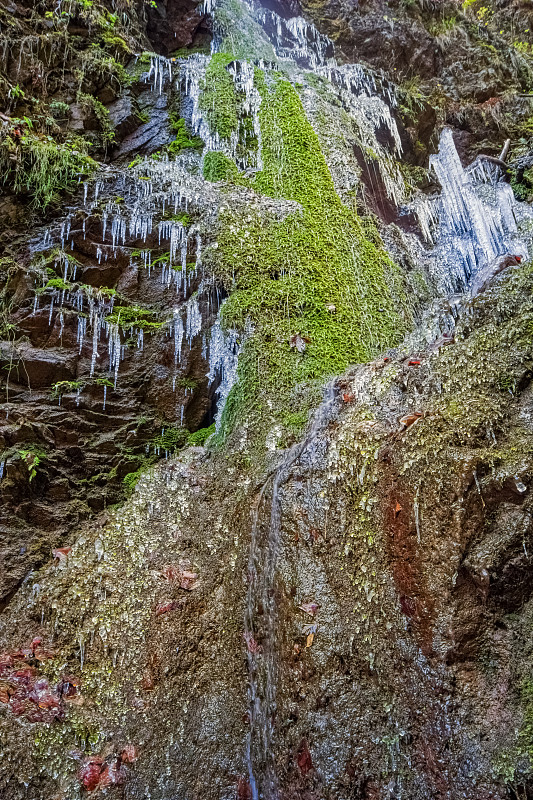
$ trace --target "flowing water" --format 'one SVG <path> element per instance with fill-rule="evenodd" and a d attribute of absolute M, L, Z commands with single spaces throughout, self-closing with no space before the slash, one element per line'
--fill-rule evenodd
<path fill-rule="evenodd" d="M 290 475 L 291 469 L 302 455 L 312 444 L 318 433 L 330 418 L 335 407 L 335 386 L 331 382 L 326 388 L 323 401 L 314 416 L 313 421 L 304 439 L 287 450 L 277 468 L 267 479 L 258 493 L 254 506 L 248 566 L 248 585 L 244 623 L 244 636 L 246 641 L 249 676 L 249 729 L 246 748 L 248 778 L 253 800 L 277 800 L 278 794 L 274 755 L 275 750 L 274 743 L 276 712 L 278 637 L 277 633 L 278 613 L 276 603 L 276 576 L 280 546 L 281 516 L 281 492 Z M 270 493 L 270 510 L 266 525 L 262 522 L 262 510 Z"/>

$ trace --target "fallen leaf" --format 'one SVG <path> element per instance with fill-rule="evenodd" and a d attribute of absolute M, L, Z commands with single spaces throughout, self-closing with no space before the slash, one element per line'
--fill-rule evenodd
<path fill-rule="evenodd" d="M 305 737 L 301 742 L 298 749 L 297 757 L 297 761 L 301 774 L 306 775 L 313 767 L 312 760 L 308 745 Z"/>
<path fill-rule="evenodd" d="M 169 581 L 176 580 L 181 574 L 181 570 L 178 566 L 174 565 L 167 565 L 162 568 L 161 575 Z"/>
<path fill-rule="evenodd" d="M 400 503 L 398 502 L 396 502 L 395 509 L 394 508 L 395 517 L 397 517 L 402 510 L 402 507 Z"/>
<path fill-rule="evenodd" d="M 120 760 L 124 763 L 133 763 L 137 758 L 137 749 L 135 745 L 129 744 L 124 747 L 120 754 Z"/>
<path fill-rule="evenodd" d="M 80 770 L 78 774 L 79 779 L 87 791 L 94 791 L 100 784 L 100 779 L 104 770 L 107 769 L 107 765 L 103 766 L 103 760 L 99 757 L 94 757 L 91 759 L 87 760 Z"/>
<path fill-rule="evenodd" d="M 166 601 L 168 602 L 161 603 L 157 605 L 155 611 L 157 617 L 161 615 L 169 612 L 175 609 L 179 606 L 179 601 Z"/>
<path fill-rule="evenodd" d="M 181 572 L 180 588 L 185 590 L 190 591 L 194 589 L 198 584 L 198 574 L 185 570 Z"/>
<path fill-rule="evenodd" d="M 402 431 L 406 429 L 415 423 L 423 416 L 423 412 L 414 411 L 410 414 L 406 415 L 399 420 L 401 426 L 400 431 Z"/>
<path fill-rule="evenodd" d="M 310 633 L 307 635 L 306 644 L 306 648 L 312 647 L 310 646 L 312 645 L 314 638 L 314 633 Z"/>
<path fill-rule="evenodd" d="M 247 646 L 249 652 L 255 655 L 256 654 L 261 653 L 263 649 L 261 645 L 257 643 L 253 636 L 246 632 L 243 636 L 246 642 Z"/>
<path fill-rule="evenodd" d="M 311 340 L 307 337 L 298 334 L 292 336 L 289 341 L 291 349 L 296 349 L 299 353 L 303 353 L 305 350 L 307 345 Z"/>
<path fill-rule="evenodd" d="M 421 360 L 411 359 L 408 363 L 409 366 L 417 366 L 421 364 Z"/>
<path fill-rule="evenodd" d="M 298 607 L 308 614 L 314 617 L 320 607 L 318 603 L 312 602 L 307 603 L 303 603 Z"/>
<path fill-rule="evenodd" d="M 353 402 L 355 398 L 354 394 L 349 392 L 345 392 L 342 396 L 342 399 L 344 403 L 349 403 Z"/>
<path fill-rule="evenodd" d="M 66 559 L 68 555 L 72 549 L 71 547 L 64 547 L 62 548 L 57 548 L 52 551 L 53 558 L 60 562 Z"/>

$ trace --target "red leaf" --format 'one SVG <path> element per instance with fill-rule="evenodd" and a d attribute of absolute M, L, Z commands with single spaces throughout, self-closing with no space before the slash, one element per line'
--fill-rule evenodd
<path fill-rule="evenodd" d="M 158 604 L 155 612 L 157 616 L 167 613 L 173 610 L 178 607 L 179 603 L 178 601 L 166 601 L 168 602 Z"/>
<path fill-rule="evenodd" d="M 412 359 L 413 360 L 409 360 L 408 365 L 411 366 L 417 366 L 421 364 L 421 362 L 420 360 Z"/>
<path fill-rule="evenodd" d="M 345 392 L 342 396 L 342 399 L 344 403 L 349 403 L 353 402 L 355 398 L 354 394 L 349 392 Z"/>
<path fill-rule="evenodd" d="M 79 771 L 78 776 L 79 779 L 87 791 L 93 791 L 103 785 L 110 785 L 107 781 L 109 776 L 108 774 L 109 770 L 108 765 L 104 763 L 102 758 L 98 756 L 94 756 L 86 761 Z"/>
<path fill-rule="evenodd" d="M 57 548 L 52 550 L 52 554 L 53 558 L 58 560 L 58 562 L 65 560 L 72 549 L 72 547 L 65 547 L 61 548 Z"/>
<path fill-rule="evenodd" d="M 300 772 L 304 775 L 308 774 L 313 768 L 312 760 L 311 756 L 306 739 L 302 739 L 302 740 L 298 749 L 297 757 L 297 761 Z"/>

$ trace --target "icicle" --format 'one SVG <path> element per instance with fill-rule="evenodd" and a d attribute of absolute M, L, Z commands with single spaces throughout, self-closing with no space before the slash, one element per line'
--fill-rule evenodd
<path fill-rule="evenodd" d="M 220 312 L 211 330 L 209 346 L 209 364 L 208 381 L 210 386 L 214 381 L 221 379 L 216 391 L 218 400 L 217 407 L 216 421 L 217 431 L 220 424 L 222 412 L 227 397 L 237 379 L 238 357 L 242 347 L 242 342 L 237 331 L 231 329 L 225 332 L 221 329 Z M 245 336 L 251 332 L 247 331 Z"/>
<path fill-rule="evenodd" d="M 439 229 L 438 234 L 438 260 L 441 265 L 441 282 L 445 291 L 464 291 L 475 274 L 497 256 L 510 253 L 527 257 L 528 251 L 526 243 L 519 237 L 516 216 L 533 218 L 533 213 L 530 208 L 517 202 L 512 195 L 512 189 L 505 184 L 484 182 L 477 186 L 472 177 L 480 174 L 478 165 L 471 171 L 463 168 L 456 149 L 451 129 L 446 128 L 442 132 L 438 154 L 430 156 L 430 163 L 443 189 L 438 202 Z"/>
<path fill-rule="evenodd" d="M 174 309 L 174 317 L 172 325 L 174 333 L 175 365 L 182 361 L 181 360 L 182 345 L 184 334 L 184 329 L 183 322 L 180 315 L 179 309 Z"/>

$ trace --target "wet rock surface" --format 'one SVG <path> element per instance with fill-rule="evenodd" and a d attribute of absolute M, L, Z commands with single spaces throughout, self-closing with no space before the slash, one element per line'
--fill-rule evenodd
<path fill-rule="evenodd" d="M 245 746 L 249 728 L 246 653 L 251 648 L 259 675 L 269 652 L 275 654 L 272 754 L 280 797 L 385 797 L 401 793 L 410 798 L 506 797 L 505 765 L 513 762 L 517 785 L 527 785 L 529 638 L 531 607 L 531 442 L 533 437 L 530 368 L 533 358 L 527 322 L 531 314 L 531 271 L 522 269 L 474 300 L 466 301 L 455 330 L 455 343 L 392 354 L 339 378 L 296 456 L 273 455 L 270 477 L 252 473 L 235 457 L 193 448 L 143 477 L 125 507 L 81 528 L 72 547 L 25 583 L 2 616 L 3 763 L 17 759 L 17 785 L 8 766 L 1 775 L 5 798 L 55 797 L 60 783 L 65 796 L 76 796 L 93 759 L 120 771 L 120 779 L 95 784 L 99 791 L 112 784 L 130 797 L 163 797 L 170 791 L 208 798 L 246 796 L 249 791 Z M 259 533 L 255 581 L 263 581 L 275 499 L 280 512 L 272 601 L 276 625 L 270 630 L 265 608 L 255 608 L 253 645 L 243 635 L 245 598 L 251 571 L 245 557 L 254 515 Z M 127 747 L 135 748 L 135 760 L 126 764 L 117 757 Z M 51 698 L 44 706 L 33 699 L 34 685 Z M 513 377 L 513 393 L 502 385 L 501 374 Z M 273 498 L 277 464 L 285 464 Z M 66 683 L 71 695 L 47 688 Z M 52 712 L 58 717 L 53 725 L 40 727 Z M 261 757 L 253 765 L 260 784 Z M 61 778 L 49 778 L 51 763 Z"/>

